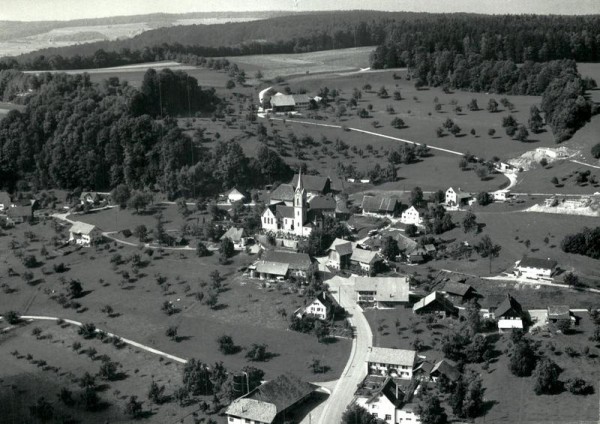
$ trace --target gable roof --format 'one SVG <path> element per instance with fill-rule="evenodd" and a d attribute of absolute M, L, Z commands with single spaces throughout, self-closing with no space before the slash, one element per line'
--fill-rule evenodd
<path fill-rule="evenodd" d="M 291 269 L 307 270 L 311 267 L 312 262 L 308 254 L 302 253 L 289 252 L 275 251 L 265 251 L 262 257 L 263 260 L 278 263 L 283 263 L 288 264 Z"/>
<path fill-rule="evenodd" d="M 305 190 L 315 192 L 325 193 L 328 187 L 329 178 L 315 175 L 308 175 L 304 174 L 302 177 L 302 183 Z M 296 186 L 298 181 L 298 174 L 295 174 L 291 183 L 292 186 Z"/>
<path fill-rule="evenodd" d="M 231 239 L 234 242 L 240 242 L 244 236 L 245 230 L 242 228 L 231 227 L 221 236 L 220 240 L 227 238 Z"/>
<path fill-rule="evenodd" d="M 275 215 L 278 217 L 283 218 L 294 218 L 294 208 L 291 206 L 280 205 L 276 205 L 275 211 Z"/>
<path fill-rule="evenodd" d="M 292 185 L 288 184 L 280 184 L 277 188 L 272 191 L 270 197 L 271 202 L 275 200 L 276 201 L 293 201 L 294 197 L 294 189 Z"/>
<path fill-rule="evenodd" d="M 447 311 L 456 311 L 457 309 L 452 302 L 445 298 L 440 292 L 434 291 L 423 298 L 417 302 L 413 306 L 413 311 L 416 312 L 434 303 L 438 303 L 441 307 Z"/>
<path fill-rule="evenodd" d="M 291 95 L 279 94 L 278 92 L 278 94 L 272 97 L 271 96 L 270 102 L 272 107 L 278 106 L 279 107 L 291 106 L 295 106 L 296 103 L 293 96 Z"/>
<path fill-rule="evenodd" d="M 410 206 L 409 208 L 405 210 L 402 214 L 403 215 L 413 212 L 418 213 L 416 214 L 420 215 L 420 211 L 413 206 Z"/>
<path fill-rule="evenodd" d="M 286 276 L 289 268 L 289 264 L 283 263 L 279 263 L 268 261 L 259 261 L 256 265 L 256 271 L 260 273 L 264 273 L 274 275 L 282 276 Z"/>
<path fill-rule="evenodd" d="M 414 364 L 416 356 L 416 352 L 412 350 L 371 347 L 368 356 L 367 361 L 369 362 L 408 366 L 412 367 Z"/>
<path fill-rule="evenodd" d="M 338 238 L 336 238 L 327 250 L 328 251 L 335 250 L 339 255 L 344 256 L 352 254 L 353 249 L 352 247 L 352 243 L 349 241 Z"/>
<path fill-rule="evenodd" d="M 372 403 L 378 400 L 380 396 L 383 396 L 389 400 L 395 407 L 400 407 L 405 396 L 404 390 L 400 388 L 397 384 L 391 377 L 387 377 L 383 384 L 375 391 L 373 392 L 371 396 L 367 401 L 367 403 Z"/>
<path fill-rule="evenodd" d="M 461 374 L 455 365 L 446 359 L 442 359 L 441 361 L 437 362 L 431 370 L 430 374 L 442 374 L 452 381 L 457 381 L 460 377 Z"/>
<path fill-rule="evenodd" d="M 522 307 L 518 301 L 508 293 L 507 296 L 502 303 L 498 306 L 494 312 L 495 317 L 497 318 L 501 317 L 505 315 L 511 311 L 518 315 L 522 315 L 523 313 Z"/>
<path fill-rule="evenodd" d="M 330 182 L 331 190 L 338 192 L 343 192 L 345 188 L 345 183 L 343 179 L 338 177 L 328 177 L 330 178 Z"/>
<path fill-rule="evenodd" d="M 529 257 L 524 255 L 518 265 L 519 268 L 534 268 L 552 270 L 557 266 L 557 262 L 553 260 L 539 258 Z"/>
<path fill-rule="evenodd" d="M 296 104 L 301 103 L 306 103 L 310 102 L 310 98 L 308 95 L 304 94 L 293 94 L 292 97 L 294 101 Z"/>
<path fill-rule="evenodd" d="M 571 314 L 570 309 L 568 305 L 551 305 L 547 307 L 548 317 L 548 318 L 557 319 L 570 319 Z"/>
<path fill-rule="evenodd" d="M 256 388 L 245 397 L 248 399 L 253 399 L 262 402 L 267 402 L 275 405 L 277 413 L 278 414 L 285 410 L 316 390 L 317 386 L 303 381 L 299 379 L 295 376 L 290 374 L 282 374 L 276 378 L 265 383 Z"/>
<path fill-rule="evenodd" d="M 443 289 L 446 293 L 463 297 L 467 295 L 470 292 L 474 291 L 473 287 L 467 284 L 450 281 L 448 281 L 444 284 Z"/>
<path fill-rule="evenodd" d="M 385 212 L 389 213 L 393 212 L 396 208 L 399 199 L 388 197 L 377 197 L 368 195 L 364 195 L 361 207 L 364 212 Z"/>
<path fill-rule="evenodd" d="M 245 195 L 236 188 L 235 187 L 226 193 L 226 196 L 236 195 L 245 197 Z"/>
<path fill-rule="evenodd" d="M 459 188 L 458 188 L 455 190 L 451 187 L 445 192 L 448 193 L 448 191 L 453 191 L 456 195 L 457 199 L 461 199 L 473 197 L 473 196 L 471 193 L 467 192 L 464 191 Z"/>
<path fill-rule="evenodd" d="M 337 301 L 331 296 L 328 292 L 322 291 L 312 300 L 318 300 L 328 309 L 338 305 Z"/>
<path fill-rule="evenodd" d="M 409 285 L 408 278 L 404 277 L 367 277 L 353 276 L 355 291 L 375 291 L 374 300 L 380 302 L 409 302 Z"/>
<path fill-rule="evenodd" d="M 93 225 L 89 224 L 83 222 L 75 221 L 71 227 L 69 231 L 69 232 L 77 234 L 83 234 L 88 235 L 92 233 L 92 232 L 98 228 Z"/>
<path fill-rule="evenodd" d="M 372 264 L 378 257 L 376 252 L 367 250 L 359 249 L 354 249 L 351 256 L 350 260 L 366 264 Z"/>
<path fill-rule="evenodd" d="M 318 195 L 311 198 L 308 202 L 310 209 L 314 210 L 318 209 L 319 210 L 336 210 L 337 205 L 336 201 L 333 197 L 329 196 Z M 304 176 L 303 179 L 304 181 Z"/>

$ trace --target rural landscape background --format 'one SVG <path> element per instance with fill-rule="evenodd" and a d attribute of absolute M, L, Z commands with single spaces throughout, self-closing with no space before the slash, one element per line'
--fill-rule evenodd
<path fill-rule="evenodd" d="M 450 359 L 462 376 L 448 386 L 429 380 L 405 387 L 413 404 L 421 423 L 597 423 L 600 418 L 600 94 L 600 8 L 584 0 L 576 16 L 546 13 L 502 15 L 413 11 L 367 10 L 305 11 L 313 6 L 290 1 L 289 10 L 227 11 L 160 13 L 64 20 L 0 20 L 0 355 L 0 423 L 99 423 L 112 422 L 234 423 L 226 413 L 238 397 L 283 374 L 316 384 L 317 394 L 280 422 L 313 424 L 392 422 L 358 407 L 354 393 L 370 347 L 414 350 L 425 364 Z M 292 183 L 294 176 L 326 179 L 332 188 L 318 194 L 334 205 L 307 237 L 268 231 L 264 222 L 268 210 L 277 210 L 276 189 Z M 355 276 L 410 280 L 410 302 L 383 307 L 356 300 Z M 252 273 L 267 253 L 282 249 L 310 257 L 311 265 L 305 274 L 264 280 Z M 350 242 L 354 249 L 376 252 L 381 268 L 331 268 L 331 248 L 337 240 Z M 525 331 L 499 332 L 492 312 L 511 294 L 524 309 Z M 414 313 L 416 301 L 436 291 L 455 302 L 458 316 Z M 556 263 L 550 278 L 521 278 L 514 266 L 529 256 Z M 300 314 L 321 293 L 328 293 L 342 311 L 323 321 Z M 258 96 L 309 97 L 307 106 L 278 111 Z M 549 306 L 567 305 L 577 324 L 564 328 L 548 320 Z M 92 225 L 101 240 L 84 247 L 73 241 L 73 225 Z M 400 206 L 392 211 L 367 211 L 364 198 L 391 199 Z M 457 281 L 476 292 L 474 299 L 457 299 L 442 288 Z M 445 195 L 449 187 L 468 194 L 470 202 L 449 205 Z M 234 249 L 228 230 L 242 229 L 249 245 Z M 402 214 L 412 207 L 420 214 L 420 222 L 407 222 Z M 236 190 L 245 200 L 230 201 Z"/>

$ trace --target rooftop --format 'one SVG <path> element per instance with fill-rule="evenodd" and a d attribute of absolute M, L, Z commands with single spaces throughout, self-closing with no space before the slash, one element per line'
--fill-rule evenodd
<path fill-rule="evenodd" d="M 244 229 L 242 228 L 230 227 L 221 237 L 221 241 L 225 238 L 229 238 L 230 239 L 234 242 L 239 242 L 244 236 Z"/>
<path fill-rule="evenodd" d="M 336 250 L 337 253 L 343 256 L 347 255 L 352 254 L 353 249 L 352 248 L 352 243 L 349 241 L 337 238 L 332 242 L 332 243 L 328 249 L 328 251 L 331 250 Z"/>
<path fill-rule="evenodd" d="M 294 106 L 296 105 L 296 101 L 295 101 L 293 96 L 292 95 L 288 95 L 280 94 L 281 95 L 276 95 L 272 97 L 271 96 L 270 102 L 272 107 L 279 106 L 279 107 L 290 106 Z"/>
<path fill-rule="evenodd" d="M 266 423 L 271 423 L 275 418 L 277 414 L 277 408 L 274 404 L 246 398 L 238 398 L 232 402 L 225 412 L 229 415 Z"/>
<path fill-rule="evenodd" d="M 570 309 L 568 305 L 550 305 L 547 309 L 549 318 L 569 318 L 570 316 Z"/>
<path fill-rule="evenodd" d="M 377 253 L 373 251 L 366 250 L 360 249 L 354 249 L 352 253 L 351 260 L 352 261 L 354 261 L 362 263 L 369 264 L 373 263 L 376 259 L 377 257 Z"/>
<path fill-rule="evenodd" d="M 522 307 L 518 301 L 509 294 L 507 296 L 502 303 L 498 306 L 494 312 L 495 317 L 497 318 L 501 317 L 505 315 L 512 310 L 516 314 L 521 315 L 523 312 Z"/>
<path fill-rule="evenodd" d="M 88 235 L 97 228 L 93 225 L 89 224 L 83 222 L 75 221 L 71 227 L 69 231 L 72 233 L 79 234 L 84 234 Z"/>
<path fill-rule="evenodd" d="M 262 402 L 266 402 L 275 405 L 278 414 L 290 407 L 316 390 L 317 386 L 303 381 L 290 374 L 283 374 L 274 379 L 267 382 L 258 387 L 249 393 L 246 398 Z"/>
<path fill-rule="evenodd" d="M 364 195 L 361 207 L 365 212 L 384 212 L 391 213 L 395 210 L 397 205 L 398 199 L 389 197 L 379 197 Z"/>
<path fill-rule="evenodd" d="M 456 310 L 456 307 L 438 291 L 434 291 L 423 298 L 417 302 L 413 306 L 413 311 L 418 311 L 423 308 L 424 308 L 434 302 L 438 302 L 444 309 L 451 310 Z"/>
<path fill-rule="evenodd" d="M 382 363 L 395 365 L 408 366 L 412 367 L 414 364 L 416 356 L 416 352 L 412 350 L 371 347 L 369 352 L 367 362 Z"/>
<path fill-rule="evenodd" d="M 282 263 L 289 264 L 290 268 L 297 269 L 308 270 L 312 263 L 310 258 L 308 254 L 302 253 L 287 252 L 275 251 L 265 251 L 262 257 L 263 260 L 278 263 Z"/>
<path fill-rule="evenodd" d="M 467 284 L 450 281 L 448 281 L 444 284 L 443 289 L 446 293 L 463 297 L 469 293 L 469 292 L 474 290 L 473 287 Z"/>
<path fill-rule="evenodd" d="M 289 268 L 289 264 L 283 263 L 279 263 L 267 261 L 259 261 L 256 265 L 256 271 L 260 273 L 265 273 L 273 275 L 284 276 L 287 274 Z"/>
<path fill-rule="evenodd" d="M 353 276 L 355 291 L 375 291 L 374 300 L 380 302 L 409 302 L 409 283 L 407 277 L 365 277 Z"/>
<path fill-rule="evenodd" d="M 329 181 L 329 178 L 320 176 L 312 175 L 308 175 L 304 174 L 302 177 L 302 182 L 304 189 L 308 191 L 319 192 L 324 194 L 327 190 Z M 298 174 L 295 174 L 291 183 L 291 185 L 295 187 L 298 181 Z"/>
<path fill-rule="evenodd" d="M 524 256 L 519 263 L 518 268 L 532 268 L 552 270 L 557 266 L 557 262 L 553 260 Z"/>
<path fill-rule="evenodd" d="M 271 202 L 276 201 L 293 201 L 294 195 L 294 189 L 292 185 L 288 184 L 280 184 L 277 188 L 272 191 L 270 198 Z"/>

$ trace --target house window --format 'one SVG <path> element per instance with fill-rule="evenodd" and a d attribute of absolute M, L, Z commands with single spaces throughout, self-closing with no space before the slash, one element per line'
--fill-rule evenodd
<path fill-rule="evenodd" d="M 390 414 L 386 414 L 385 416 L 385 420 L 390 420 L 391 419 L 391 415 Z"/>

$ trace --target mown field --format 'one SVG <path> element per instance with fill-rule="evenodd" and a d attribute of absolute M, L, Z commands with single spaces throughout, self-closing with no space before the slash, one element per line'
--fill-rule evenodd
<path fill-rule="evenodd" d="M 102 249 L 86 248 L 66 256 L 53 256 L 50 239 L 55 233 L 48 222 L 30 226 L 24 223 L 0 238 L 1 261 L 3 269 L 12 268 L 16 274 L 12 276 L 3 275 L 2 280 L 10 294 L 6 292 L 0 296 L 0 311 L 15 310 L 23 314 L 59 316 L 85 322 L 93 322 L 100 328 L 185 358 L 197 358 L 210 364 L 222 360 L 227 368 L 233 371 L 249 364 L 261 367 L 269 379 L 283 372 L 291 372 L 310 380 L 331 380 L 336 378 L 344 367 L 350 348 L 350 341 L 338 340 L 329 344 L 318 343 L 315 336 L 287 331 L 288 319 L 283 319 L 278 310 L 284 309 L 289 315 L 307 300 L 298 294 L 263 288 L 259 284 L 240 279 L 237 269 L 256 260 L 256 256 L 240 253 L 227 265 L 220 265 L 217 255 L 199 259 L 194 251 L 173 251 L 153 252 L 152 256 L 136 247 L 111 244 Z M 77 300 L 81 305 L 77 310 L 60 306 L 51 296 L 65 291 L 64 281 L 81 280 L 85 295 Z M 213 309 L 207 307 L 195 293 L 207 291 L 211 280 L 209 274 L 219 270 L 222 280 L 217 306 Z M 250 363 L 245 357 L 246 350 L 252 343 L 266 343 L 274 358 L 264 363 Z M 235 343 L 244 349 L 239 353 L 234 355 L 223 355 L 218 349 L 216 339 L 223 334 L 231 335 Z M 27 284 L 22 277 L 26 269 L 14 252 L 35 255 L 39 263 L 29 270 L 34 274 L 31 283 Z M 307 364 L 313 357 L 320 358 L 331 370 L 325 374 L 313 375 Z M 109 216 L 103 223 L 105 231 L 122 228 L 119 224 L 110 227 L 112 210 L 93 215 L 89 222 L 100 222 L 103 214 Z M 164 332 L 169 326 L 178 326 L 181 342 L 171 342 Z M 165 301 L 171 301 L 179 312 L 169 316 L 160 309 Z M 116 316 L 110 317 L 100 311 L 107 304 L 113 308 Z M 126 261 L 137 253 L 142 261 L 136 267 Z M 60 273 L 53 270 L 54 264 L 64 263 L 68 271 Z M 35 239 L 23 244 L 25 231 L 35 234 Z M 180 224 L 173 221 L 164 225 L 167 229 L 178 228 Z M 50 252 L 46 259 L 39 251 L 44 244 Z M 124 262 L 118 265 L 114 262 L 115 255 L 120 255 Z M 14 239 L 20 244 L 13 249 L 8 246 Z M 160 274 L 166 281 L 158 285 L 157 278 Z M 130 237 L 129 241 L 136 243 L 135 237 Z"/>
<path fill-rule="evenodd" d="M 369 56 L 375 47 L 360 47 L 354 48 L 294 54 L 280 54 L 256 55 L 229 57 L 230 61 L 238 64 L 249 76 L 253 76 L 259 69 L 265 79 L 272 79 L 278 76 L 285 77 L 295 75 L 347 72 L 369 67 Z"/>

